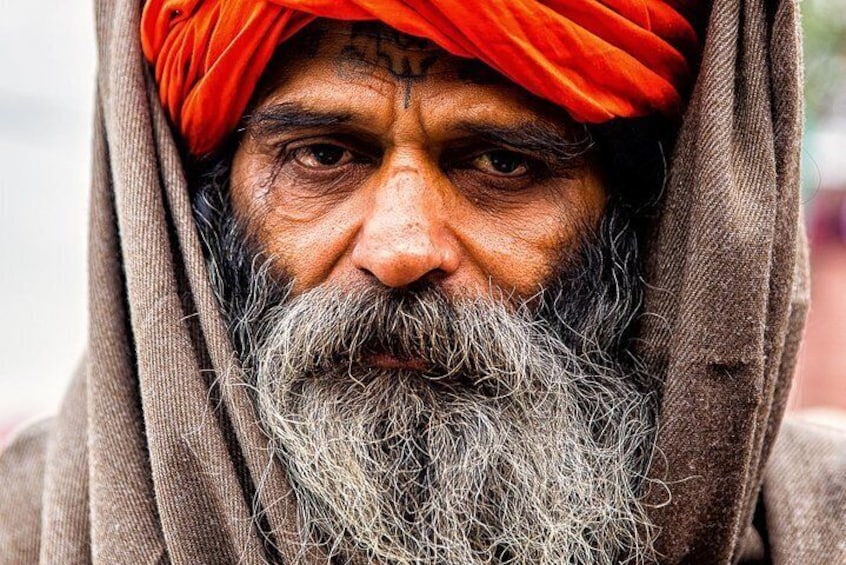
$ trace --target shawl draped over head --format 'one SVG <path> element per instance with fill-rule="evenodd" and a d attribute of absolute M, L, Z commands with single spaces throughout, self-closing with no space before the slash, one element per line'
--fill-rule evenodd
<path fill-rule="evenodd" d="M 156 72 L 150 74 L 139 37 L 142 5 L 138 0 L 96 0 L 98 66 L 89 239 L 89 332 L 86 353 L 56 418 L 23 431 L 0 458 L 0 563 L 294 563 L 297 532 L 295 509 L 281 464 L 268 464 L 268 453 L 212 290 L 192 214 L 184 168 L 167 113 L 195 152 L 206 150 L 231 126 L 275 44 L 315 14 L 384 19 L 401 30 L 430 37 L 454 53 L 478 57 L 532 91 L 557 102 L 586 121 L 668 108 L 677 104 L 677 76 L 683 63 L 670 47 L 677 36 L 674 17 L 658 2 L 587 1 L 451 2 L 349 1 L 255 2 L 239 28 L 219 2 L 150 0 L 143 35 Z M 846 563 L 843 530 L 844 468 L 842 440 L 781 421 L 807 306 L 805 246 L 801 229 L 798 172 L 801 123 L 800 49 L 797 0 L 714 0 L 708 3 L 701 61 L 670 164 L 662 208 L 646 240 L 646 302 L 637 337 L 648 371 L 659 378 L 662 403 L 656 456 L 649 474 L 669 486 L 646 493 L 650 518 L 660 530 L 657 548 L 664 563 L 723 563 L 769 559 L 783 563 Z M 584 65 L 571 42 L 553 38 L 559 32 L 595 36 L 578 48 L 601 50 L 615 64 Z M 535 55 L 520 69 L 505 62 L 514 50 Z M 527 14 L 544 18 L 556 33 L 539 34 Z M 243 79 L 244 93 L 226 97 Z M 568 68 L 560 77 L 549 66 Z M 557 40 L 569 50 L 553 51 Z M 570 66 L 552 59 L 571 57 Z"/>
<path fill-rule="evenodd" d="M 277 46 L 317 17 L 347 20 L 380 20 L 407 34 L 427 38 L 454 55 L 478 59 L 531 92 L 564 108 L 579 122 L 603 122 L 615 117 L 635 117 L 657 112 L 673 115 L 680 111 L 682 94 L 690 75 L 686 54 L 695 51 L 696 37 L 693 28 L 670 0 L 610 0 L 594 1 L 548 0 L 488 0 L 484 2 L 453 0 L 149 0 L 143 10 L 141 38 L 144 54 L 154 67 L 162 104 L 194 155 L 210 152 L 237 124 L 264 69 Z"/>

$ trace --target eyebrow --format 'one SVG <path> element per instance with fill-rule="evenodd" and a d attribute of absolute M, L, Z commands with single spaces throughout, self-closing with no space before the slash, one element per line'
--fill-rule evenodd
<path fill-rule="evenodd" d="M 586 128 L 582 136 L 576 137 L 567 134 L 561 126 L 538 120 L 514 126 L 500 126 L 479 122 L 459 121 L 454 128 L 491 143 L 538 155 L 545 159 L 563 163 L 571 163 L 581 160 L 594 144 Z M 347 125 L 362 119 L 349 112 L 318 111 L 309 109 L 296 102 L 286 102 L 267 106 L 245 116 L 241 130 L 258 137 L 270 137 L 296 130 Z"/>
<path fill-rule="evenodd" d="M 561 162 L 572 161 L 583 158 L 593 145 L 592 138 L 585 128 L 584 135 L 577 137 L 568 134 L 560 127 L 540 121 L 526 123 L 511 127 L 507 126 L 498 126 L 475 122 L 460 122 L 456 128 L 489 142 L 540 155 L 545 158 Z"/>
<path fill-rule="evenodd" d="M 292 102 L 268 105 L 245 116 L 240 131 L 259 136 L 270 136 L 285 133 L 292 130 L 335 126 L 349 124 L 354 117 L 351 113 L 314 111 Z"/>

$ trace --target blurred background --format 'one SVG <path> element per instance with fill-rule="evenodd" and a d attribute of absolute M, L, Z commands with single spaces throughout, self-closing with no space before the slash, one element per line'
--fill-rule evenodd
<path fill-rule="evenodd" d="M 0 345 L 0 436 L 19 420 L 55 411 L 84 347 L 86 328 L 86 237 L 90 142 L 95 60 L 92 0 L 48 0 L 37 5 L 25 1 L 0 0 L 0 121 Z"/>
<path fill-rule="evenodd" d="M 55 411 L 84 348 L 86 328 L 86 238 L 89 158 L 95 58 L 91 0 L 44 0 L 36 7 L 29 2 L 0 0 L 0 173 L 0 443 L 11 428 L 24 420 Z M 805 35 L 807 118 L 803 165 L 803 190 L 811 251 L 813 303 L 790 409 L 813 409 L 821 419 L 834 409 L 846 410 L 846 10 L 842 0 L 802 0 Z"/>
<path fill-rule="evenodd" d="M 846 410 L 846 6 L 842 0 L 802 0 L 802 9 L 805 46 L 805 76 L 806 118 L 803 154 L 803 193 L 811 255 L 811 307 L 790 404 L 791 409 L 812 409 L 823 418 L 832 407 Z"/>

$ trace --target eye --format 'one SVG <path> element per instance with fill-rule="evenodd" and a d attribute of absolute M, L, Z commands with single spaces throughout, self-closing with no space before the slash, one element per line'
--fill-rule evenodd
<path fill-rule="evenodd" d="M 474 167 L 483 172 L 499 176 L 516 177 L 522 176 L 528 173 L 530 169 L 529 159 L 517 152 L 506 150 L 492 150 L 479 155 L 470 161 Z"/>
<path fill-rule="evenodd" d="M 347 149 L 341 146 L 327 143 L 319 143 L 299 147 L 291 150 L 290 156 L 299 164 L 305 167 L 312 168 L 330 168 L 342 166 L 354 160 L 354 155 Z"/>

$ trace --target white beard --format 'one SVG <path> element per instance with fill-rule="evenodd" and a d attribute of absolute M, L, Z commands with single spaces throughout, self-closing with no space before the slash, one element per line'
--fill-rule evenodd
<path fill-rule="evenodd" d="M 314 544 L 344 562 L 427 563 L 610 563 L 650 560 L 652 532 L 638 498 L 654 435 L 653 399 L 637 391 L 629 374 L 601 354 L 577 354 L 523 308 L 514 311 L 491 301 L 458 301 L 453 305 L 429 292 L 396 302 L 386 292 L 315 289 L 272 309 L 263 317 L 263 332 L 248 363 L 262 425 L 271 440 L 272 451 L 285 467 L 297 501 L 305 548 Z M 424 359 L 432 365 L 428 371 L 376 369 L 366 363 L 373 341 L 400 357 Z"/>

